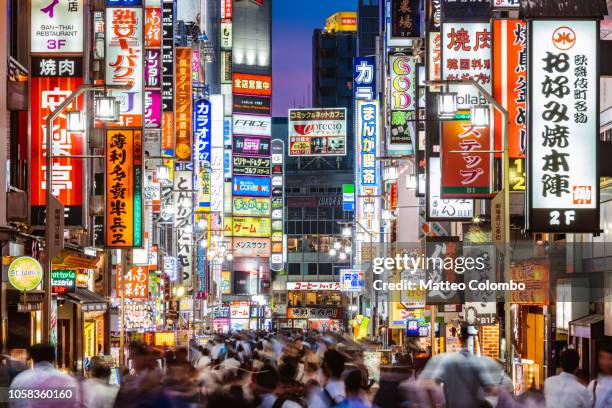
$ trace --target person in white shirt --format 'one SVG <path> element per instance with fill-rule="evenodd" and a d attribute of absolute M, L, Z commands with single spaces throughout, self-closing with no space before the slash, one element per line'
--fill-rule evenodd
<path fill-rule="evenodd" d="M 211 366 L 212 362 L 212 360 L 210 356 L 210 350 L 202 347 L 200 349 L 200 354 L 201 354 L 200 358 L 196 361 L 195 366 L 195 368 L 199 371 L 205 370 L 206 369 Z"/>
<path fill-rule="evenodd" d="M 345 389 L 345 385 L 342 379 L 342 375 L 344 371 L 346 362 L 346 356 L 342 353 L 334 349 L 330 349 L 325 352 L 322 366 L 324 374 L 327 380 L 323 386 L 321 391 L 309 396 L 309 402 L 308 406 L 312 408 L 324 408 L 339 404 L 344 401 L 346 396 Z"/>
<path fill-rule="evenodd" d="M 11 384 L 9 394 L 9 399 L 12 393 L 13 398 L 10 402 L 11 407 L 15 407 L 19 408 L 24 407 L 32 408 L 45 407 L 74 407 L 79 406 L 79 392 L 77 380 L 69 375 L 61 372 L 52 365 L 55 360 L 55 349 L 49 345 L 45 344 L 36 344 L 29 348 L 28 353 L 34 364 L 32 369 L 24 371 L 17 375 Z M 42 398 L 34 399 L 23 398 L 23 392 L 30 390 L 40 395 L 44 392 L 48 393 L 50 389 L 56 393 L 63 392 L 60 398 L 50 400 Z"/>
<path fill-rule="evenodd" d="M 592 380 L 588 386 L 588 392 L 593 404 L 593 408 L 603 408 L 612 407 L 612 347 L 609 343 L 604 345 L 601 345 L 598 354 L 598 365 L 600 371 L 598 377 L 594 380 Z"/>
<path fill-rule="evenodd" d="M 591 402 L 586 387 L 581 384 L 573 373 L 578 369 L 580 357 L 577 351 L 573 349 L 565 349 L 560 356 L 560 361 L 562 372 L 558 375 L 547 378 L 544 384 L 544 392 L 547 408 L 591 408 Z"/>
<path fill-rule="evenodd" d="M 111 372 L 109 367 L 98 357 L 93 357 L 91 361 L 91 368 L 90 368 L 92 377 L 87 379 L 82 382 L 83 398 L 83 404 L 85 408 L 112 408 L 114 404 L 119 388 L 109 384 L 109 380 Z"/>

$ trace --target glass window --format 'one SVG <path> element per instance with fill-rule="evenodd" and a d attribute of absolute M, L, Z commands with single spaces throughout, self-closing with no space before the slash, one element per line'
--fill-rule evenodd
<path fill-rule="evenodd" d="M 303 303 L 302 298 L 302 293 L 297 291 L 293 291 L 288 293 L 288 305 L 292 307 L 298 307 L 302 306 Z"/>
<path fill-rule="evenodd" d="M 291 253 L 302 252 L 302 237 L 300 236 L 288 236 L 287 241 L 287 251 Z"/>
<path fill-rule="evenodd" d="M 312 224 L 308 221 L 304 221 L 302 222 L 303 230 L 302 234 L 309 234 L 312 232 L 310 227 L 311 225 Z"/>
<path fill-rule="evenodd" d="M 318 218 L 321 219 L 333 219 L 333 207 L 318 207 Z"/>
<path fill-rule="evenodd" d="M 290 207 L 287 212 L 287 216 L 289 220 L 301 220 L 302 218 L 302 208 L 298 208 Z"/>
<path fill-rule="evenodd" d="M 330 263 L 319 263 L 319 275 L 332 275 L 332 264 Z"/>
<path fill-rule="evenodd" d="M 288 274 L 291 275 L 301 275 L 301 264 L 299 263 L 288 263 Z"/>
<path fill-rule="evenodd" d="M 304 235 L 304 244 L 303 251 L 306 252 L 312 253 L 314 252 L 318 252 L 319 245 L 318 242 L 318 236 L 309 234 L 310 235 Z"/>
<path fill-rule="evenodd" d="M 313 208 L 306 208 L 305 211 L 305 215 L 304 219 L 315 220 L 317 219 L 317 208 L 315 207 Z"/>
<path fill-rule="evenodd" d="M 317 293 L 315 292 L 307 292 L 305 295 L 305 297 L 306 305 L 310 306 L 314 306 L 317 305 Z"/>
<path fill-rule="evenodd" d="M 317 263 L 308 263 L 308 268 L 307 266 L 308 271 L 307 274 L 310 275 L 317 275 Z"/>
<path fill-rule="evenodd" d="M 327 253 L 331 249 L 333 245 L 333 241 L 331 236 L 327 235 L 320 235 L 320 241 L 319 239 L 320 245 L 320 252 L 323 253 Z"/>

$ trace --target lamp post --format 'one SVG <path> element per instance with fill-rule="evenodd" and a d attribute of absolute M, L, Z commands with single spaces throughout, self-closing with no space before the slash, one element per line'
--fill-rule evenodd
<path fill-rule="evenodd" d="M 43 315 L 42 337 L 43 341 L 50 341 L 51 329 L 52 292 L 51 285 L 52 255 L 49 250 L 53 232 L 50 220 L 50 205 L 53 195 L 53 173 L 52 169 L 53 155 L 53 121 L 57 117 L 82 94 L 89 91 L 125 90 L 131 89 L 131 85 L 106 85 L 82 84 L 63 101 L 59 104 L 57 108 L 48 115 L 45 122 L 47 143 L 46 156 L 46 217 L 45 240 L 47 256 L 46 257 L 45 267 Z M 117 116 L 117 105 L 113 98 L 107 97 L 103 99 L 108 103 L 106 112 L 102 111 L 102 103 L 98 104 L 99 113 L 106 113 L 105 116 L 99 115 L 99 120 L 115 120 Z M 76 113 L 70 113 L 70 125 L 76 127 L 78 121 Z M 92 156 L 68 156 L 72 159 L 84 159 L 94 157 Z M 81 119 L 79 126 L 83 124 Z"/>
<path fill-rule="evenodd" d="M 502 191 L 503 197 L 504 231 L 504 254 L 503 258 L 504 266 L 504 272 L 508 277 L 510 265 L 510 249 L 508 243 L 510 239 L 510 205 L 509 201 L 510 195 L 509 164 L 509 112 L 499 103 L 478 83 L 474 80 L 470 79 L 465 80 L 431 80 L 425 81 L 426 85 L 440 86 L 461 85 L 467 85 L 476 89 L 487 101 L 496 110 L 502 115 L 502 162 L 503 180 Z M 510 367 L 512 363 L 513 352 L 512 343 L 511 309 L 508 302 L 510 293 L 506 291 L 505 314 L 506 367 Z M 472 112 L 475 116 L 473 120 L 480 123 L 474 123 L 474 125 L 484 125 L 488 128 L 488 117 L 483 119 L 484 114 L 483 107 L 473 107 Z M 482 153 L 493 153 L 493 151 L 479 151 L 475 150 L 471 152 Z M 455 100 L 455 112 L 456 110 L 456 98 Z M 443 101 L 439 101 L 441 106 Z M 452 105 L 451 101 L 448 105 Z"/>

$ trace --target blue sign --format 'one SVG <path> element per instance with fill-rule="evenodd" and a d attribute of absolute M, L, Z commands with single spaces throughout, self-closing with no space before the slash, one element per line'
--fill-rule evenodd
<path fill-rule="evenodd" d="M 358 269 L 340 269 L 341 281 L 341 291 L 358 292 L 364 287 L 364 282 L 363 273 Z"/>
<path fill-rule="evenodd" d="M 354 70 L 353 72 L 354 84 L 353 88 L 354 92 L 354 98 L 357 100 L 371 100 L 375 99 L 376 86 L 375 71 L 375 57 L 356 57 L 354 60 Z"/>
<path fill-rule="evenodd" d="M 224 178 L 229 179 L 232 177 L 232 150 L 230 149 L 225 149 L 224 152 Z"/>
<path fill-rule="evenodd" d="M 269 177 L 236 176 L 234 176 L 232 182 L 232 189 L 233 195 L 239 196 L 268 197 L 271 195 L 271 182 Z"/>
<path fill-rule="evenodd" d="M 199 99 L 194 104 L 193 120 L 194 134 L 196 145 L 195 157 L 197 161 L 211 162 L 211 104 L 209 100 Z"/>
<path fill-rule="evenodd" d="M 106 5 L 109 6 L 142 6 L 142 0 L 106 0 Z"/>

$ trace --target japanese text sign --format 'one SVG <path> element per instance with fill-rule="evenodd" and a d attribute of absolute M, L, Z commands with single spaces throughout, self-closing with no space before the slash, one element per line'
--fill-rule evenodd
<path fill-rule="evenodd" d="M 233 93 L 237 94 L 254 95 L 271 96 L 272 92 L 272 83 L 271 76 L 265 75 L 260 75 L 237 73 L 233 73 Z"/>
<path fill-rule="evenodd" d="M 354 82 L 353 86 L 354 98 L 357 99 L 371 100 L 375 99 L 376 87 L 376 81 L 375 68 L 376 64 L 375 57 L 354 57 L 354 69 L 353 74 Z"/>
<path fill-rule="evenodd" d="M 83 53 L 84 26 L 84 19 L 83 0 L 31 0 L 31 53 Z"/>
<path fill-rule="evenodd" d="M 483 87 L 487 92 L 491 93 L 492 85 L 492 67 L 491 58 L 492 35 L 489 23 L 442 23 L 442 62 L 441 67 L 443 80 L 458 80 L 473 79 Z M 486 100 L 472 86 L 459 86 L 459 94 L 457 98 L 458 109 L 468 109 L 475 104 L 485 104 Z"/>
<path fill-rule="evenodd" d="M 115 126 L 131 126 L 138 127 L 143 125 L 143 47 L 142 31 L 143 27 L 142 8 L 108 8 L 106 13 L 106 84 L 132 86 L 129 90 L 112 92 L 121 103 L 120 122 Z"/>
<path fill-rule="evenodd" d="M 106 138 L 106 204 L 105 208 L 106 214 L 106 247 L 141 247 L 143 231 L 142 221 L 143 205 L 142 191 L 143 179 L 142 140 L 142 130 L 108 130 Z"/>
<path fill-rule="evenodd" d="M 530 64 L 529 155 L 528 189 L 530 208 L 528 225 L 532 231 L 551 232 L 593 232 L 599 230 L 599 180 L 597 172 L 597 140 L 599 129 L 599 117 L 598 106 L 599 98 L 598 55 L 599 27 L 596 21 L 538 21 L 531 22 L 530 38 L 537 39 L 537 43 L 530 47 Z"/>
<path fill-rule="evenodd" d="M 192 125 L 191 121 L 192 111 L 192 74 L 191 47 L 176 47 L 175 81 L 176 91 L 175 101 L 176 105 L 175 114 L 175 157 L 180 161 L 191 161 L 192 155 Z"/>
<path fill-rule="evenodd" d="M 389 58 L 391 87 L 390 88 L 391 110 L 407 110 L 412 111 L 416 110 L 416 71 L 415 58 L 411 56 L 399 55 L 391 55 Z"/>
<path fill-rule="evenodd" d="M 37 71 L 45 76 L 32 78 L 30 92 L 32 133 L 30 179 L 30 200 L 32 207 L 32 222 L 36 225 L 43 225 L 46 200 L 47 177 L 46 154 L 48 148 L 46 130 L 46 118 L 52 112 L 74 91 L 82 84 L 82 77 L 56 77 L 61 60 L 45 59 L 39 61 L 44 66 Z M 52 194 L 66 207 L 66 225 L 82 225 L 83 184 L 83 160 L 64 158 L 54 159 L 52 168 L 53 174 Z M 84 154 L 84 145 L 83 134 L 67 132 L 66 114 L 61 114 L 54 119 L 52 131 L 52 151 L 55 156 L 77 156 Z M 69 105 L 68 109 L 76 109 L 82 106 L 83 99 L 79 96 L 76 103 Z M 50 64 L 59 63 L 51 68 Z"/>
<path fill-rule="evenodd" d="M 493 185 L 492 153 L 476 153 L 472 151 L 489 151 L 491 147 L 490 133 L 488 128 L 473 128 L 469 121 L 442 121 L 442 171 L 441 192 L 442 198 L 487 197 L 491 197 Z M 466 153 L 452 153 L 460 151 Z"/>

